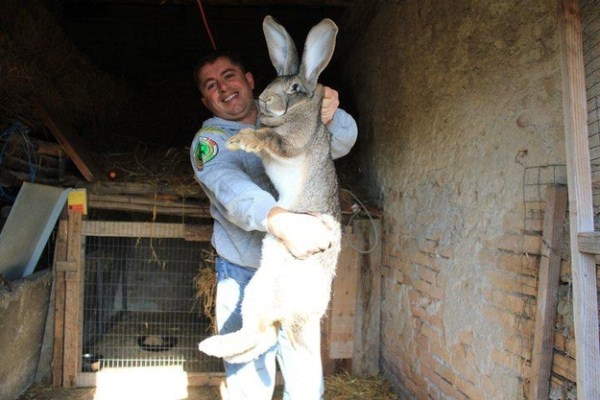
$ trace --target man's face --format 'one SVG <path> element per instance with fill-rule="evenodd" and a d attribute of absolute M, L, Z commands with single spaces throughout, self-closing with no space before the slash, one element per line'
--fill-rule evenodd
<path fill-rule="evenodd" d="M 251 124 L 255 124 L 257 112 L 253 97 L 254 81 L 251 72 L 243 73 L 240 67 L 234 64 L 227 57 L 220 57 L 210 64 L 204 65 L 198 72 L 199 89 L 202 95 L 202 103 L 216 116 L 225 119 Z"/>

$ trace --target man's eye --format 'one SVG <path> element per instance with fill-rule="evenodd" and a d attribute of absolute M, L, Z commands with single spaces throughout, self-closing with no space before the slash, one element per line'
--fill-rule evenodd
<path fill-rule="evenodd" d="M 213 89 L 215 86 L 215 84 L 214 83 L 210 83 L 206 85 L 206 89 L 209 90 Z"/>

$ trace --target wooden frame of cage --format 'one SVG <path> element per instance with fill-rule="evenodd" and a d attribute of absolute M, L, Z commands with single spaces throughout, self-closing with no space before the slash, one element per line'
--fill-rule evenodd
<path fill-rule="evenodd" d="M 68 210 L 66 218 L 60 219 L 56 241 L 54 260 L 55 300 L 54 313 L 55 319 L 52 369 L 53 385 L 57 387 L 94 386 L 96 374 L 92 372 L 81 372 L 81 361 L 83 317 L 83 280 L 85 268 L 84 244 L 86 236 L 142 237 L 151 238 L 180 238 L 192 241 L 209 241 L 213 229 L 207 225 L 192 225 L 177 223 L 158 223 L 107 221 L 88 221 L 83 219 L 80 211 Z M 188 382 L 189 386 L 202 385 L 217 385 L 221 380 L 223 373 L 188 373 Z"/>
<path fill-rule="evenodd" d="M 350 370 L 359 375 L 375 375 L 379 370 L 379 346 L 381 259 L 381 248 L 379 242 L 381 226 L 378 220 L 369 221 L 359 220 L 344 229 L 343 243 L 328 316 L 322 320 L 322 355 L 325 375 L 342 369 Z M 84 244 L 86 236 L 99 236 L 165 238 L 180 238 L 193 241 L 209 241 L 212 233 L 212 227 L 208 225 L 193 225 L 178 223 L 130 222 L 110 221 L 89 221 L 84 219 L 80 211 L 69 210 L 59 222 L 54 255 L 54 333 L 52 369 L 53 385 L 57 387 L 95 386 L 96 372 L 81 372 L 81 360 L 83 325 L 83 280 L 85 268 Z M 187 373 L 189 386 L 210 385 L 219 385 L 224 373 L 207 372 L 203 373 Z M 372 249 L 368 254 L 361 254 L 358 250 Z"/>

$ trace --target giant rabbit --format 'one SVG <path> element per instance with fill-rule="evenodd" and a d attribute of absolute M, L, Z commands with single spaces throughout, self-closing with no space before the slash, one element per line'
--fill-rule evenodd
<path fill-rule="evenodd" d="M 323 251 L 301 258 L 295 257 L 278 238 L 267 233 L 263 241 L 260 267 L 245 289 L 242 307 L 243 327 L 237 332 L 210 337 L 199 344 L 200 350 L 210 355 L 221 357 L 231 363 L 248 362 L 258 357 L 276 343 L 279 329 L 283 329 L 295 346 L 303 346 L 312 351 L 319 351 L 319 324 L 328 304 L 340 247 L 341 236 L 337 178 L 330 152 L 331 135 L 321 121 L 320 112 L 324 88 L 316 82 L 333 55 L 338 28 L 332 20 L 325 19 L 311 29 L 307 37 L 300 66 L 295 46 L 286 29 L 268 15 L 264 20 L 263 26 L 270 57 L 278 76 L 259 96 L 259 129 L 244 129 L 229 139 L 227 145 L 229 149 L 256 153 L 262 160 L 266 171 L 278 193 L 277 205 L 292 212 L 317 215 L 331 231 L 331 246 Z"/>

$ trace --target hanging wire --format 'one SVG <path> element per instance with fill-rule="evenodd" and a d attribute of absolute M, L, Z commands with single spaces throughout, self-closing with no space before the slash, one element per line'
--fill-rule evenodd
<path fill-rule="evenodd" d="M 202 0 L 196 0 L 198 7 L 200 11 L 203 22 L 208 36 L 212 46 L 213 50 L 217 49 L 215 41 L 212 35 L 212 33 L 210 27 L 209 27 L 206 15 L 203 4 L 202 5 Z"/>
<path fill-rule="evenodd" d="M 350 190 L 344 188 L 340 188 L 340 190 L 349 193 L 359 206 L 359 208 L 353 213 L 348 222 L 345 226 L 350 226 L 356 216 L 357 216 L 361 213 L 361 209 L 365 213 L 370 221 L 374 236 L 373 244 L 371 246 L 368 250 L 363 250 L 356 247 L 352 244 L 349 246 L 356 251 L 361 254 L 368 254 L 374 251 L 377 247 L 380 241 L 378 230 L 373 217 L 361 200 Z"/>

